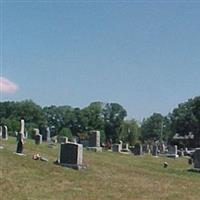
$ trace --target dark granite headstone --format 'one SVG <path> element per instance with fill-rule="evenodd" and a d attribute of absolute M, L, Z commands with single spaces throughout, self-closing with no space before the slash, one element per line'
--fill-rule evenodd
<path fill-rule="evenodd" d="M 40 144 L 42 143 L 42 135 L 38 134 L 36 135 L 35 136 L 35 144 L 39 145 Z"/>
<path fill-rule="evenodd" d="M 18 133 L 17 138 L 17 146 L 16 153 L 18 153 L 22 154 L 23 152 L 23 134 L 22 133 Z"/>
<path fill-rule="evenodd" d="M 82 165 L 83 155 L 83 146 L 81 144 L 73 143 L 65 143 L 60 145 L 60 153 L 59 157 L 58 162 L 62 165 L 76 169 L 81 169 Z"/>
<path fill-rule="evenodd" d="M 150 149 L 149 144 L 143 144 L 142 147 L 143 152 L 145 153 L 149 153 Z"/>
<path fill-rule="evenodd" d="M 200 170 L 200 148 L 196 148 L 194 153 L 193 156 L 194 164 L 194 168 L 196 168 Z"/>
<path fill-rule="evenodd" d="M 100 147 L 100 131 L 91 131 L 89 137 L 89 147 Z"/>
<path fill-rule="evenodd" d="M 152 147 L 152 154 L 153 156 L 157 156 L 158 151 L 158 147 L 155 143 Z"/>
<path fill-rule="evenodd" d="M 7 140 L 8 138 L 8 129 L 6 125 L 4 127 L 3 125 L 2 132 L 2 139 Z"/>
<path fill-rule="evenodd" d="M 143 154 L 142 145 L 140 144 L 136 144 L 133 151 L 134 155 L 142 155 Z"/>

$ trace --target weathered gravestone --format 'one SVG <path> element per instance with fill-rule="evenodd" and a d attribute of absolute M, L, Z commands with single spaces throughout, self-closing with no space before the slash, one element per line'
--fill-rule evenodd
<path fill-rule="evenodd" d="M 42 136 L 39 132 L 39 129 L 34 129 L 35 131 L 35 144 L 39 145 L 40 144 L 42 143 Z"/>
<path fill-rule="evenodd" d="M 115 152 L 121 152 L 122 150 L 122 145 L 123 145 L 122 141 L 118 141 L 120 142 L 117 144 L 113 144 L 112 147 L 112 151 Z"/>
<path fill-rule="evenodd" d="M 100 131 L 91 131 L 89 135 L 89 147 L 100 147 Z"/>
<path fill-rule="evenodd" d="M 194 152 L 191 156 L 191 158 L 189 158 L 188 163 L 189 164 L 193 164 L 193 167 L 187 171 L 200 172 L 200 148 L 196 148 Z"/>
<path fill-rule="evenodd" d="M 150 151 L 150 147 L 149 144 L 143 144 L 142 147 L 142 149 L 144 153 L 148 153 L 149 155 Z"/>
<path fill-rule="evenodd" d="M 200 148 L 196 148 L 194 154 L 193 155 L 194 169 L 199 169 L 200 172 Z"/>
<path fill-rule="evenodd" d="M 160 143 L 158 147 L 160 152 L 161 153 L 165 153 L 166 149 L 166 147 L 164 143 L 162 143 L 164 142 Z"/>
<path fill-rule="evenodd" d="M 100 147 L 100 131 L 91 131 L 89 135 L 89 147 L 86 149 L 100 152 L 102 152 L 102 147 Z"/>
<path fill-rule="evenodd" d="M 16 153 L 21 154 L 23 153 L 23 149 L 24 143 L 23 138 L 24 140 L 24 135 L 22 133 L 18 133 L 17 136 L 17 146 Z"/>
<path fill-rule="evenodd" d="M 121 144 L 112 144 L 112 151 L 115 152 L 121 152 L 122 148 L 121 149 Z"/>
<path fill-rule="evenodd" d="M 152 147 L 152 154 L 153 156 L 157 156 L 158 152 L 158 147 L 155 143 Z"/>
<path fill-rule="evenodd" d="M 20 134 L 21 132 L 24 136 L 25 130 L 25 123 L 24 119 L 21 119 L 20 122 Z"/>
<path fill-rule="evenodd" d="M 2 126 L 0 126 L 0 137 L 2 137 Z"/>
<path fill-rule="evenodd" d="M 142 155 L 143 154 L 142 145 L 140 144 L 136 144 L 133 150 L 134 155 Z"/>
<path fill-rule="evenodd" d="M 47 141 L 49 144 L 51 141 L 51 135 L 49 127 L 46 127 L 46 131 Z"/>
<path fill-rule="evenodd" d="M 178 145 L 173 145 L 175 146 L 169 146 L 168 152 L 167 156 L 170 157 L 177 158 L 178 156 L 177 151 L 178 153 L 177 146 Z"/>
<path fill-rule="evenodd" d="M 8 140 L 8 129 L 6 125 L 5 124 L 2 128 L 2 139 L 7 140 Z"/>
<path fill-rule="evenodd" d="M 60 145 L 60 149 L 59 153 L 58 162 L 60 165 L 75 169 L 79 170 L 83 168 L 83 146 L 81 144 L 73 143 L 65 143 Z"/>

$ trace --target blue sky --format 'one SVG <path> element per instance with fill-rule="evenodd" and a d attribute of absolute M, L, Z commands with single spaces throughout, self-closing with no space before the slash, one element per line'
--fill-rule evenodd
<path fill-rule="evenodd" d="M 14 93 L 1 92 L 1 101 L 11 100 L 18 101 L 26 99 L 31 99 L 41 106 L 56 105 L 69 105 L 82 108 L 94 101 L 116 102 L 122 105 L 128 112 L 128 118 L 135 118 L 139 120 L 150 115 L 155 112 L 159 112 L 165 115 L 180 103 L 200 94 L 200 2 L 196 1 L 156 1 L 56 1 L 8 1 L 2 0 L 1 5 L 1 76 L 17 84 L 19 89 Z"/>

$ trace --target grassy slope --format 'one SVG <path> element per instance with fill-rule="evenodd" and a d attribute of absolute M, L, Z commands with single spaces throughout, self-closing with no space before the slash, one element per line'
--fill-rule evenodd
<path fill-rule="evenodd" d="M 84 151 L 84 163 L 88 165 L 88 169 L 83 171 L 77 171 L 53 164 L 57 157 L 57 148 L 53 149 L 49 149 L 45 143 L 37 147 L 31 140 L 26 142 L 24 152 L 27 156 L 21 157 L 13 154 L 16 148 L 15 139 L 11 138 L 6 142 L 2 142 L 5 148 L 0 151 L 0 194 L 1 200 L 39 200 L 43 199 L 54 200 L 101 200 L 124 200 L 128 199 L 131 200 L 135 199 L 140 200 L 153 200 L 157 199 L 164 200 L 200 200 L 200 174 L 187 172 L 188 164 L 185 158 L 175 160 L 166 158 L 154 158 L 148 155 L 140 157 L 129 155 L 107 152 L 99 153 Z M 32 155 L 37 152 L 49 159 L 49 162 L 36 161 L 31 159 Z M 165 169 L 161 166 L 165 160 L 169 163 L 169 167 Z"/>

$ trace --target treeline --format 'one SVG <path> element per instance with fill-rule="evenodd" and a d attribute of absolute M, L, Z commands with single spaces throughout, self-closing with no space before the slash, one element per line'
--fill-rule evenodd
<path fill-rule="evenodd" d="M 87 139 L 90 130 L 100 130 L 101 134 L 101 138 L 103 142 L 117 142 L 120 140 L 127 142 L 131 145 L 133 145 L 137 142 L 141 142 L 161 140 L 170 142 L 173 141 L 173 136 L 177 133 L 181 136 L 187 135 L 190 133 L 194 135 L 193 146 L 200 146 L 200 96 L 188 100 L 187 102 L 179 104 L 173 111 L 166 116 L 161 115 L 160 113 L 156 113 L 145 119 L 140 123 L 133 119 L 131 120 L 125 120 L 127 113 L 123 106 L 117 103 L 112 103 L 94 102 L 82 109 L 78 108 L 73 108 L 70 106 L 56 106 L 42 107 L 38 105 L 31 100 L 27 100 L 19 102 L 13 102 L 9 101 L 0 103 L 0 123 L 8 125 L 9 134 L 14 134 L 14 131 L 19 131 L 20 127 L 20 119 L 24 117 L 26 124 L 26 131 L 28 131 L 30 136 L 33 136 L 33 129 L 38 127 L 45 138 L 45 128 L 46 126 L 50 127 L 52 136 L 57 135 L 65 135 L 69 137 L 73 137 L 75 136 L 82 139 Z"/>

